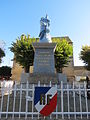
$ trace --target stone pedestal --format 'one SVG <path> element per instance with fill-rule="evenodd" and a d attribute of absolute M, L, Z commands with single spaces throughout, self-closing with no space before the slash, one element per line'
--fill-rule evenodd
<path fill-rule="evenodd" d="M 29 74 L 27 75 L 26 73 L 22 73 L 21 77 L 22 75 L 21 79 L 21 83 L 26 83 L 27 81 L 32 84 L 36 84 L 40 81 L 41 84 L 49 84 L 51 80 L 52 85 L 53 84 L 55 84 L 59 82 L 58 74 L 53 73 L 55 74 L 34 74 L 36 73 Z"/>
<path fill-rule="evenodd" d="M 54 56 L 54 52 L 56 44 L 57 43 L 33 43 L 34 49 L 35 49 L 34 64 L 34 73 L 37 74 L 51 74 L 55 73 L 55 69 Z"/>
<path fill-rule="evenodd" d="M 34 63 L 34 67 L 33 72 L 32 74 L 28 74 L 28 75 L 25 73 L 22 74 L 22 77 L 21 82 L 24 83 L 27 81 L 29 81 L 31 84 L 38 83 L 39 80 L 41 84 L 49 84 L 50 82 L 50 80 L 53 84 L 58 83 L 58 76 L 59 75 L 55 74 L 55 67 L 54 56 L 54 52 L 56 45 L 56 43 L 33 43 L 33 45 L 35 50 Z"/>

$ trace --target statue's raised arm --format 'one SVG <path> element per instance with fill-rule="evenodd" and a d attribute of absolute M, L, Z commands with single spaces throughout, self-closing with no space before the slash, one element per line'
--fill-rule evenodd
<path fill-rule="evenodd" d="M 40 23 L 40 32 L 39 36 L 40 38 L 40 42 L 46 42 L 51 43 L 52 41 L 51 42 L 50 29 L 50 19 L 49 21 L 47 14 L 45 18 L 43 17 L 41 18 Z"/>

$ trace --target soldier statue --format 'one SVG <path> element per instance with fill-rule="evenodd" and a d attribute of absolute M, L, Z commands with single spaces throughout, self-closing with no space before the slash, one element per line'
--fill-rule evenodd
<path fill-rule="evenodd" d="M 40 40 L 39 38 L 40 42 L 48 43 L 51 43 L 52 41 L 51 42 L 50 29 L 50 19 L 49 21 L 47 14 L 45 18 L 43 17 L 41 18 L 40 23 L 40 35 L 39 33 Z"/>

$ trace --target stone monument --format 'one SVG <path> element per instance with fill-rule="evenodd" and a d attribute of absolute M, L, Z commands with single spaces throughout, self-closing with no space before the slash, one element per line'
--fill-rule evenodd
<path fill-rule="evenodd" d="M 40 40 L 39 38 L 39 43 L 33 43 L 34 49 L 35 49 L 34 64 L 34 73 L 39 74 L 51 74 L 55 73 L 55 69 L 54 58 L 54 52 L 56 45 L 56 43 L 52 43 L 51 37 L 50 34 L 50 21 L 47 15 L 46 15 L 45 19 L 44 17 L 41 18 L 40 23 L 40 35 L 39 33 Z"/>
<path fill-rule="evenodd" d="M 40 36 L 39 42 L 37 42 L 33 43 L 33 46 L 35 51 L 34 62 L 34 66 L 33 73 L 31 74 L 22 74 L 22 77 L 21 82 L 26 82 L 28 80 L 31 84 L 34 83 L 38 83 L 39 80 L 42 83 L 49 84 L 50 81 L 52 81 L 52 83 L 57 83 L 58 81 L 58 76 L 55 72 L 54 54 L 55 46 L 56 48 L 56 43 L 52 43 L 51 37 L 50 34 L 50 21 L 47 15 L 46 15 L 45 19 L 44 17 L 41 18 L 40 23 L 40 31 L 39 38 Z"/>

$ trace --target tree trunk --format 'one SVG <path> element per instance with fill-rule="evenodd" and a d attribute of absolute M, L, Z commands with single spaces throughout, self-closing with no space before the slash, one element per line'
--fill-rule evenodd
<path fill-rule="evenodd" d="M 63 71 L 62 67 L 60 70 L 60 73 L 64 72 Z"/>
<path fill-rule="evenodd" d="M 56 69 L 57 73 L 62 73 L 63 71 L 64 70 L 60 67 L 59 67 L 57 68 Z"/>
<path fill-rule="evenodd" d="M 25 66 L 24 69 L 25 73 L 29 73 L 29 70 L 30 66 Z"/>

